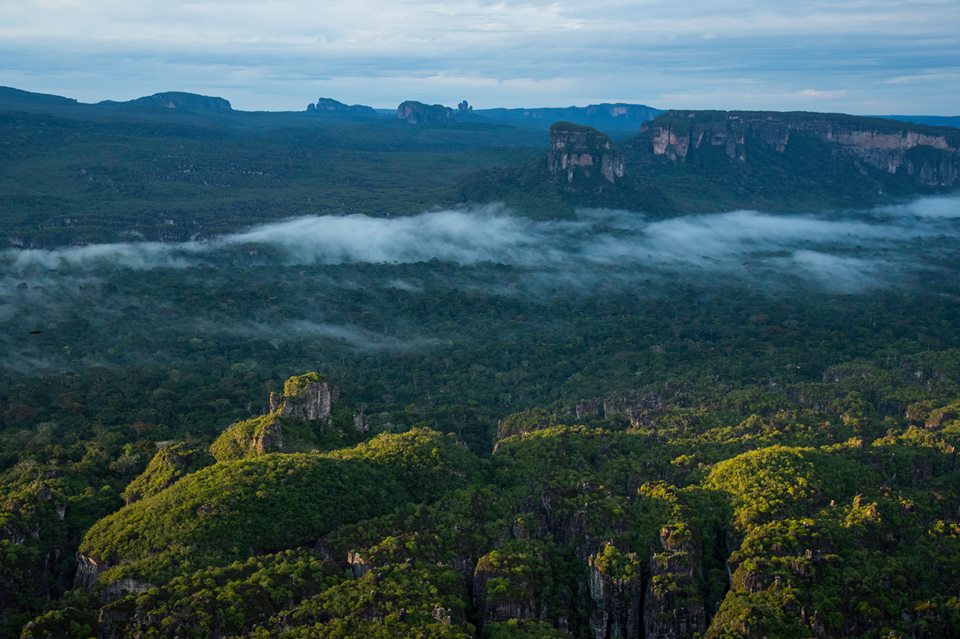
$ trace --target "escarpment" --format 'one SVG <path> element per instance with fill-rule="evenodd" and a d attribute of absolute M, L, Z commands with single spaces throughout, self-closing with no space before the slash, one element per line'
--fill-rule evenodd
<path fill-rule="evenodd" d="M 325 114 L 347 114 L 360 116 L 373 117 L 377 115 L 376 111 L 372 107 L 357 104 L 353 105 L 348 105 L 337 100 L 330 98 L 320 97 L 316 103 L 312 103 L 308 105 L 306 110 L 308 113 Z"/>
<path fill-rule="evenodd" d="M 550 145 L 547 156 L 548 170 L 551 176 L 561 179 L 572 185 L 576 182 L 578 186 L 586 182 L 604 181 L 613 184 L 624 175 L 625 167 L 622 153 L 617 150 L 606 135 L 590 127 L 564 122 L 551 125 L 550 134 Z"/>
<path fill-rule="evenodd" d="M 643 123 L 635 136 L 613 139 L 596 129 L 567 122 L 553 123 L 545 159 L 510 169 L 484 171 L 463 183 L 463 198 L 478 201 L 516 200 L 535 210 L 548 198 L 554 206 L 625 209 L 662 216 L 749 208 L 770 211 L 808 211 L 813 207 L 862 208 L 919 194 L 943 193 L 960 186 L 960 129 L 838 114 L 771 112 L 671 111 Z"/>
<path fill-rule="evenodd" d="M 397 118 L 411 124 L 437 124 L 451 122 L 454 118 L 455 114 L 452 108 L 437 104 L 431 105 L 416 101 L 405 101 L 398 106 L 397 111 Z"/>
<path fill-rule="evenodd" d="M 853 159 L 870 168 L 928 187 L 954 187 L 960 184 L 960 131 L 950 128 L 915 125 L 898 121 L 833 114 L 797 112 L 671 111 L 665 115 L 643 124 L 637 142 L 643 152 L 675 162 L 689 162 L 710 148 L 719 148 L 731 160 L 749 164 L 753 159 L 751 149 L 766 148 L 783 155 L 812 141 L 828 146 L 837 156 Z"/>

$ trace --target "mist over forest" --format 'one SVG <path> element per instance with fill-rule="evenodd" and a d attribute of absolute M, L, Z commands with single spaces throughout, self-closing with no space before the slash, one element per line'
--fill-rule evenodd
<path fill-rule="evenodd" d="M 300 112 L 245 112 L 221 98 L 173 91 L 131 100 L 91 103 L 0 87 L 0 512 L 0 638 L 448 639 L 953 638 L 960 623 L 960 193 L 960 132 L 943 116 L 883 118 L 803 111 L 680 111 L 617 102 L 564 108 L 476 109 L 406 100 L 393 111 L 321 98 Z"/>

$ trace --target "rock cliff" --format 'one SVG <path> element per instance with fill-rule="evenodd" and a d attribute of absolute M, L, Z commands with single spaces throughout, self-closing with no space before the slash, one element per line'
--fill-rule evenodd
<path fill-rule="evenodd" d="M 695 111 L 670 111 L 665 115 L 641 126 L 640 145 L 654 156 L 663 157 L 675 162 L 683 162 L 712 147 L 721 149 L 729 159 L 749 164 L 751 157 L 750 148 L 765 147 L 781 154 L 810 141 L 826 144 L 838 154 L 890 175 L 899 175 L 922 185 L 933 187 L 952 187 L 960 184 L 960 131 L 874 118 L 867 118 L 834 114 L 809 113 Z"/>
<path fill-rule="evenodd" d="M 211 444 L 210 451 L 218 462 L 259 456 L 275 452 L 301 452 L 317 449 L 318 442 L 331 420 L 333 407 L 339 396 L 340 390 L 314 371 L 303 375 L 292 377 L 286 381 L 282 395 L 270 394 L 270 413 L 232 424 Z"/>
<path fill-rule="evenodd" d="M 613 544 L 605 544 L 598 552 L 589 556 L 588 561 L 589 570 L 587 584 L 590 597 L 594 605 L 590 616 L 589 625 L 593 639 L 630 639 L 640 636 L 642 621 L 641 601 L 643 590 L 641 575 L 636 555 L 619 551 Z"/>
<path fill-rule="evenodd" d="M 271 411 L 286 416 L 307 421 L 323 421 L 330 418 L 333 405 L 339 397 L 340 390 L 326 379 L 315 372 L 311 372 L 300 376 L 292 377 L 286 381 L 283 396 L 273 405 L 275 400 L 271 397 Z"/>
<path fill-rule="evenodd" d="M 397 118 L 405 121 L 411 124 L 434 124 L 450 122 L 454 119 L 454 111 L 449 107 L 437 104 L 433 105 L 429 105 L 416 101 L 405 101 L 398 106 L 397 111 Z"/>
<path fill-rule="evenodd" d="M 312 103 L 307 106 L 307 112 L 312 113 L 334 113 L 349 114 L 367 116 L 376 116 L 376 111 L 371 107 L 364 105 L 348 105 L 331 98 L 320 97 L 316 103 Z"/>
<path fill-rule="evenodd" d="M 566 122 L 551 125 L 550 134 L 550 145 L 547 156 L 547 162 L 549 173 L 556 178 L 561 178 L 569 184 L 588 182 L 605 181 L 612 184 L 624 176 L 625 168 L 623 154 L 616 150 L 607 136 L 593 128 Z"/>
<path fill-rule="evenodd" d="M 660 534 L 661 551 L 655 553 L 651 559 L 650 571 L 651 575 L 647 585 L 644 614 L 644 636 L 651 639 L 678 639 L 682 637 L 700 636 L 706 630 L 706 610 L 698 589 L 698 583 L 702 579 L 698 543 L 686 525 L 673 524 L 664 527 Z"/>

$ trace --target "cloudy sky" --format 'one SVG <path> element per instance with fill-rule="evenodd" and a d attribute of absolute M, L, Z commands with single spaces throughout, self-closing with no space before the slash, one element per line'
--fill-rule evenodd
<path fill-rule="evenodd" d="M 686 0 L 471 1 L 447 2 L 396 0 L 163 0 L 6 0 L 0 3 L 0 84 L 89 100 L 128 99 L 164 90 L 182 90 L 227 97 L 238 109 L 299 110 L 320 96 L 390 108 L 406 98 L 453 104 L 465 98 L 477 107 L 582 105 L 605 101 L 639 102 L 662 108 L 736 108 L 799 109 L 874 114 L 903 113 L 953 115 L 960 113 L 960 0 Z"/>

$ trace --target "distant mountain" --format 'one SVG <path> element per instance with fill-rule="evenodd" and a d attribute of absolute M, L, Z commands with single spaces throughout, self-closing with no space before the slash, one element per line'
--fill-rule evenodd
<path fill-rule="evenodd" d="M 564 201 L 579 206 L 618 207 L 666 214 L 751 207 L 775 210 L 866 206 L 886 198 L 947 191 L 960 187 L 960 131 L 884 119 L 835 114 L 796 112 L 670 111 L 643 125 L 639 134 L 617 144 L 595 129 L 572 123 L 555 123 L 551 128 L 550 146 L 540 161 L 521 167 L 484 171 L 464 185 L 464 199 L 475 201 L 508 201 L 522 208 L 544 202 Z"/>
<path fill-rule="evenodd" d="M 641 104 L 605 103 L 580 107 L 573 106 L 561 108 L 498 108 L 473 110 L 474 114 L 486 119 L 513 125 L 547 130 L 554 122 L 562 121 L 589 126 L 608 132 L 639 131 L 642 122 L 651 120 L 665 111 Z"/>
<path fill-rule="evenodd" d="M 0 86 L 0 108 L 9 108 L 27 106 L 74 106 L 79 104 L 75 99 L 63 97 L 55 95 L 30 92 L 10 87 Z"/>
<path fill-rule="evenodd" d="M 103 101 L 96 104 L 100 106 L 144 108 L 153 109 L 187 110 L 192 111 L 226 113 L 233 111 L 230 102 L 223 98 L 207 96 L 192 93 L 171 91 L 173 92 L 162 92 L 128 101 L 119 102 L 113 101 Z"/>
<path fill-rule="evenodd" d="M 310 113 L 325 113 L 346 114 L 359 115 L 371 117 L 378 117 L 377 111 L 370 106 L 362 105 L 348 105 L 337 100 L 330 98 L 320 97 L 316 103 L 312 103 L 308 105 L 306 111 Z"/>
<path fill-rule="evenodd" d="M 541 108 L 507 108 L 475 109 L 464 100 L 454 108 L 438 104 L 431 105 L 409 99 L 398 106 L 396 117 L 411 124 L 438 124 L 467 122 L 478 123 L 492 123 L 546 131 L 554 122 L 564 122 L 593 127 L 610 133 L 637 132 L 643 122 L 650 120 L 665 112 L 648 106 L 622 103 L 592 105 L 585 107 Z"/>
<path fill-rule="evenodd" d="M 956 128 L 960 128 L 960 116 L 944 116 L 922 115 L 885 115 L 880 117 L 901 121 L 932 126 L 947 126 Z"/>
<path fill-rule="evenodd" d="M 397 118 L 405 121 L 411 124 L 434 124 L 452 122 L 455 117 L 455 113 L 453 109 L 439 104 L 430 105 L 417 101 L 409 100 L 401 103 L 397 109 Z"/>

